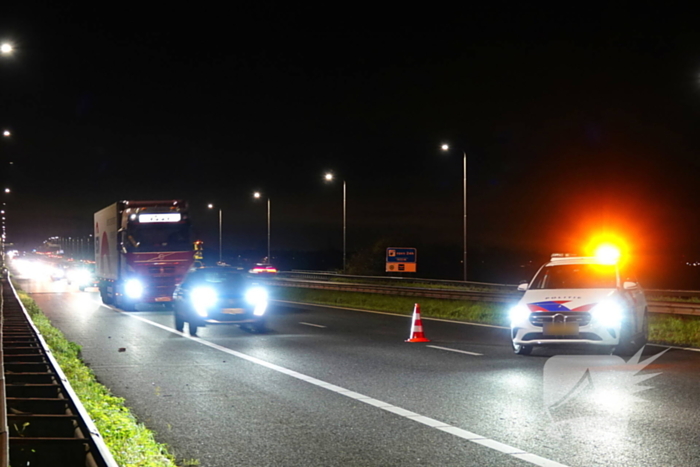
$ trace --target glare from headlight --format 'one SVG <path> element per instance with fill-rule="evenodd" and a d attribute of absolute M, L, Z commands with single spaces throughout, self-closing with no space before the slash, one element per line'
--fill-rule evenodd
<path fill-rule="evenodd" d="M 133 299 L 137 299 L 141 297 L 143 293 L 143 285 L 139 280 L 135 279 L 131 279 L 126 282 L 125 287 L 125 292 L 126 296 Z"/>
<path fill-rule="evenodd" d="M 267 302 L 268 296 L 267 292 L 264 288 L 260 287 L 253 287 L 247 291 L 245 296 L 246 300 L 249 304 L 254 305 L 262 304 Z"/>
<path fill-rule="evenodd" d="M 205 317 L 208 315 L 208 310 L 217 303 L 218 298 L 215 290 L 209 287 L 198 287 L 193 290 L 190 297 L 193 306 L 195 310 L 200 316 Z"/>
<path fill-rule="evenodd" d="M 520 322 L 525 321 L 529 318 L 531 311 L 524 305 L 520 304 L 510 309 L 509 314 L 510 319 L 512 323 L 516 323 Z"/>
<path fill-rule="evenodd" d="M 617 301 L 611 300 L 606 300 L 601 302 L 591 310 L 591 314 L 595 320 L 604 326 L 609 327 L 616 327 L 620 325 L 623 319 L 624 311 L 621 305 Z"/>
<path fill-rule="evenodd" d="M 91 272 L 85 269 L 78 270 L 73 270 L 68 273 L 68 277 L 71 282 L 74 282 L 79 285 L 85 285 L 90 283 L 92 278 Z"/>

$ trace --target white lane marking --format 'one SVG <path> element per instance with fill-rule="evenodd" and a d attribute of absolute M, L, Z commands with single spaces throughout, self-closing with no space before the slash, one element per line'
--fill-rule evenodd
<path fill-rule="evenodd" d="M 326 382 L 315 378 L 234 350 L 207 341 L 197 337 L 193 337 L 177 331 L 169 327 L 136 315 L 107 306 L 124 315 L 189 339 L 211 348 L 290 376 L 300 380 L 381 409 L 405 418 L 445 432 L 519 459 L 541 467 L 568 467 L 559 463 L 479 435 L 399 407 Z"/>
<path fill-rule="evenodd" d="M 429 347 L 442 350 L 460 353 L 466 354 L 474 356 L 483 356 L 483 354 L 461 350 L 443 347 L 439 346 L 432 345 L 428 345 L 425 347 Z"/>
<path fill-rule="evenodd" d="M 299 324 L 315 327 L 322 328 L 326 328 L 326 326 L 311 323 L 303 322 L 299 322 Z"/>
<path fill-rule="evenodd" d="M 675 346 L 670 346 L 655 344 L 647 344 L 645 345 L 664 348 L 682 350 L 690 351 L 695 352 L 700 352 L 700 349 L 696 348 L 683 347 Z"/>
<path fill-rule="evenodd" d="M 280 300 L 270 300 L 274 302 L 320 307 L 345 310 L 355 311 L 375 314 L 379 314 L 393 316 L 408 318 L 412 317 L 410 314 L 408 315 L 386 312 L 368 310 L 344 307 L 316 304 L 281 300 Z M 421 316 L 422 320 L 436 321 L 443 322 L 474 326 L 487 327 L 501 329 L 510 329 L 510 327 L 486 324 L 461 321 Z"/>

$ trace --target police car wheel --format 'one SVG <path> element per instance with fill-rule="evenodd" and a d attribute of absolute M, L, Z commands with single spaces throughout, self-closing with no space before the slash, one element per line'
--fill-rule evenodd
<path fill-rule="evenodd" d="M 512 347 L 515 354 L 522 355 L 530 355 L 533 349 L 533 346 L 529 345 L 518 344 L 512 343 Z"/>

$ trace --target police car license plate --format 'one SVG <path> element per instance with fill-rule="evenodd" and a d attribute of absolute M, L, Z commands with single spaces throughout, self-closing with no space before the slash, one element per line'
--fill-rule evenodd
<path fill-rule="evenodd" d="M 223 314 L 242 314 L 246 311 L 242 308 L 225 308 L 221 310 Z"/>
<path fill-rule="evenodd" d="M 579 336 L 579 327 L 578 323 L 554 322 L 549 323 L 545 322 L 543 325 L 543 334 L 546 336 Z"/>

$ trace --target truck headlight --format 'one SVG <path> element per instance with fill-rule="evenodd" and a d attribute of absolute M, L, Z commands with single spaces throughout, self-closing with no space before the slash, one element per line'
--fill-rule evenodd
<path fill-rule="evenodd" d="M 511 323 L 516 323 L 520 322 L 525 321 L 529 318 L 531 312 L 525 305 L 519 304 L 509 310 L 509 315 Z"/>
<path fill-rule="evenodd" d="M 190 297 L 193 306 L 195 310 L 200 316 L 205 317 L 208 315 L 208 309 L 215 305 L 218 299 L 216 291 L 209 287 L 198 287 L 193 290 Z"/>
<path fill-rule="evenodd" d="M 126 282 L 125 287 L 125 292 L 126 296 L 133 299 L 137 299 L 141 297 L 143 293 L 143 286 L 141 282 L 137 279 L 131 279 Z"/>
<path fill-rule="evenodd" d="M 592 317 L 601 324 L 606 327 L 616 327 L 621 324 L 624 316 L 624 311 L 620 303 L 614 300 L 605 300 L 596 305 L 591 311 Z"/>

